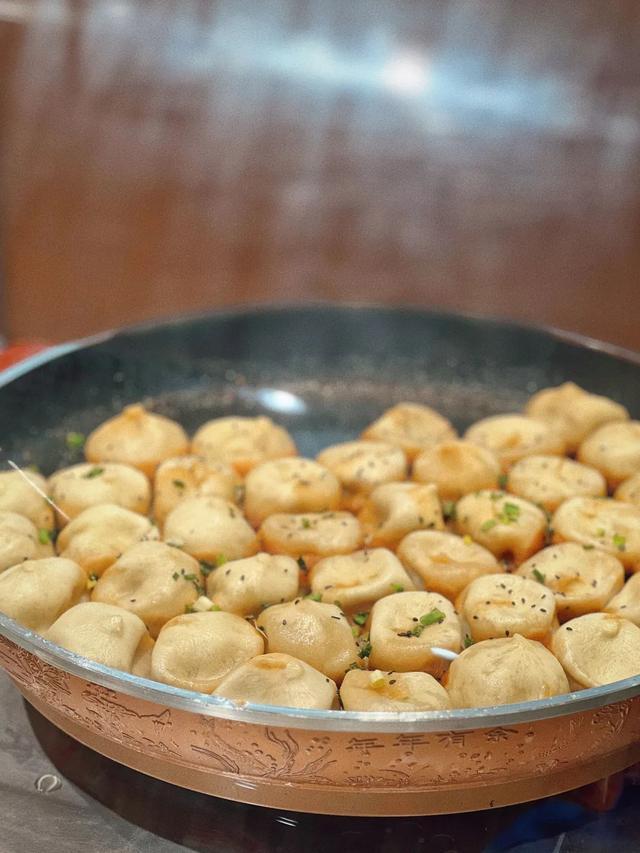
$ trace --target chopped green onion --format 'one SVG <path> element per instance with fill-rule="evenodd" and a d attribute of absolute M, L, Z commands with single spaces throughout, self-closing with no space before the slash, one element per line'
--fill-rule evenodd
<path fill-rule="evenodd" d="M 394 593 L 399 593 L 404 591 L 404 587 L 402 584 L 396 583 L 391 583 L 390 586 Z"/>
<path fill-rule="evenodd" d="M 362 626 L 366 623 L 369 613 L 367 612 L 360 612 L 353 615 L 353 620 L 357 625 Z"/>
<path fill-rule="evenodd" d="M 617 533 L 613 535 L 612 540 L 614 545 L 618 551 L 623 552 L 626 550 L 626 538 L 621 535 Z"/>
<path fill-rule="evenodd" d="M 504 523 L 513 523 L 518 520 L 521 511 L 519 506 L 510 502 L 505 502 L 500 513 L 500 520 Z"/>
<path fill-rule="evenodd" d="M 371 643 L 368 637 L 361 647 L 359 653 L 359 657 L 362 659 L 370 657 L 372 649 Z"/>
<path fill-rule="evenodd" d="M 379 689 L 383 687 L 385 683 L 384 677 L 381 671 L 377 670 L 369 674 L 369 678 L 370 686 L 374 689 Z"/>
<path fill-rule="evenodd" d="M 322 595 L 319 593 L 311 593 L 307 595 L 306 594 L 305 598 L 313 601 L 320 602 L 322 601 Z"/>
<path fill-rule="evenodd" d="M 487 519 L 480 527 L 481 532 L 487 532 L 494 528 L 498 523 L 497 519 Z"/>
<path fill-rule="evenodd" d="M 184 481 L 180 479 L 173 479 L 173 484 L 178 490 L 183 491 L 186 487 L 186 485 Z"/>
<path fill-rule="evenodd" d="M 199 595 L 204 595 L 205 593 L 204 587 L 201 584 L 198 576 L 193 573 L 185 573 L 183 569 L 181 572 L 182 577 L 187 581 L 192 583 Z"/>
<path fill-rule="evenodd" d="M 532 572 L 533 575 L 536 581 L 543 584 L 545 583 L 546 579 L 545 575 L 536 568 L 534 568 Z"/>
<path fill-rule="evenodd" d="M 308 529 L 311 527 L 311 523 L 309 519 L 307 518 L 303 518 L 301 522 L 303 530 L 304 529 Z"/>
<path fill-rule="evenodd" d="M 40 528 L 38 532 L 38 539 L 41 545 L 45 545 L 51 543 L 51 536 L 50 532 L 46 529 Z"/>
<path fill-rule="evenodd" d="M 465 635 L 464 640 L 464 649 L 468 648 L 476 642 L 468 635 Z"/>
<path fill-rule="evenodd" d="M 403 632 L 402 636 L 409 636 L 419 637 L 426 627 L 435 624 L 441 624 L 447 616 L 437 608 L 433 608 L 430 612 L 421 616 L 417 624 L 409 631 Z"/>
<path fill-rule="evenodd" d="M 420 617 L 419 624 L 425 627 L 434 624 L 443 622 L 447 615 L 437 608 L 433 608 L 428 614 L 425 614 Z"/>
<path fill-rule="evenodd" d="M 94 466 L 85 474 L 83 476 L 84 479 L 92 479 L 98 477 L 104 473 L 104 467 L 98 466 Z"/>
<path fill-rule="evenodd" d="M 442 508 L 443 516 L 445 520 L 456 520 L 456 505 L 454 501 L 444 501 L 442 504 Z"/>
<path fill-rule="evenodd" d="M 219 554 L 216 559 L 215 564 L 216 567 L 220 567 L 229 561 L 225 554 Z"/>
<path fill-rule="evenodd" d="M 200 562 L 200 569 L 204 577 L 208 577 L 208 575 L 215 570 L 217 566 L 209 562 L 202 560 Z"/>
<path fill-rule="evenodd" d="M 85 435 L 79 432 L 70 431 L 66 435 L 66 441 L 67 447 L 71 450 L 76 450 L 80 449 L 84 446 L 85 440 Z"/>
<path fill-rule="evenodd" d="M 508 481 L 508 476 L 505 472 L 498 477 L 498 484 L 499 488 L 503 490 L 506 489 Z"/>

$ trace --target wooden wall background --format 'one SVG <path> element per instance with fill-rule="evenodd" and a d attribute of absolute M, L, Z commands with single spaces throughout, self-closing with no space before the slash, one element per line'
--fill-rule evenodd
<path fill-rule="evenodd" d="M 547 322 L 640 349 L 640 5 L 634 0 L 424 0 L 294 0 L 0 0 L 0 231 L 5 330 L 14 338 L 64 339 L 124 323 L 204 308 L 257 301 L 358 300 L 438 306 Z"/>

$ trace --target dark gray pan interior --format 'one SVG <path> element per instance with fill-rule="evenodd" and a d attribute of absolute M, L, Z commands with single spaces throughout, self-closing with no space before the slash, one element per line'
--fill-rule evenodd
<path fill-rule="evenodd" d="M 571 379 L 590 390 L 610 396 L 626 405 L 634 416 L 640 415 L 640 365 L 635 356 L 542 330 L 491 320 L 400 309 L 324 306 L 303 308 L 275 308 L 186 318 L 125 330 L 103 340 L 80 347 L 50 361 L 0 387 L 0 441 L 4 462 L 35 463 L 45 472 L 77 460 L 79 453 L 67 450 L 64 436 L 71 430 L 85 433 L 129 402 L 145 400 L 157 411 L 180 420 L 190 432 L 205 420 L 228 413 L 267 414 L 290 429 L 304 455 L 314 454 L 323 446 L 352 437 L 393 402 L 404 400 L 424 401 L 447 415 L 459 429 L 488 414 L 519 410 L 528 396 L 539 388 Z"/>

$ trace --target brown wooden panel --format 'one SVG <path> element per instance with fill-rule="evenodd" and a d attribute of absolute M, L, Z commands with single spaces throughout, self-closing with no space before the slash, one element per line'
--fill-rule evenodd
<path fill-rule="evenodd" d="M 3 143 L 2 217 L 7 318 L 10 335 L 63 339 L 119 324 L 203 307 L 270 300 L 359 300 L 441 306 L 549 322 L 638 348 L 640 281 L 640 6 L 633 0 L 555 0 L 445 0 L 420 3 L 329 0 L 85 0 L 0 0 L 0 125 Z"/>

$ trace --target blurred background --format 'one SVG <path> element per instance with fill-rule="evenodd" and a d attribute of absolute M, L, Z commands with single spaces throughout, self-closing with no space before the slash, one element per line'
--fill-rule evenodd
<path fill-rule="evenodd" d="M 0 256 L 2 289 L 1 331 L 10 339 L 59 341 L 119 325 L 197 310 L 257 302 L 362 301 L 478 312 L 555 325 L 640 349 L 640 7 L 636 0 L 427 0 L 423 1 L 329 0 L 0 0 Z"/>

